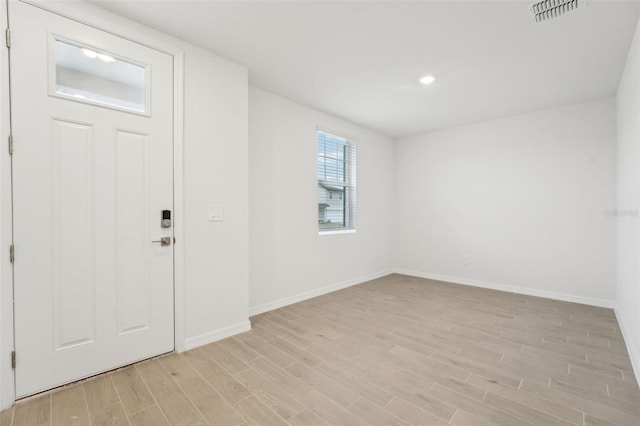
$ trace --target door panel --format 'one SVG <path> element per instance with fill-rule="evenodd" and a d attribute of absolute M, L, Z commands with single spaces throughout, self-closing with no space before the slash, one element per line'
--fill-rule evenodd
<path fill-rule="evenodd" d="M 152 238 L 147 229 L 137 226 L 150 215 L 146 199 L 140 198 L 139 194 L 145 191 L 148 185 L 149 136 L 122 131 L 117 131 L 117 177 L 118 197 L 117 204 L 124 207 L 118 210 L 117 231 L 118 244 L 119 249 L 117 255 L 118 291 L 118 333 L 123 334 L 148 327 L 149 323 L 148 309 L 149 291 L 149 266 L 138 262 L 137 254 L 149 252 L 149 242 Z"/>
<path fill-rule="evenodd" d="M 12 34 L 11 60 L 12 118 L 15 144 L 13 159 L 14 242 L 16 250 L 14 269 L 16 372 L 16 394 L 21 397 L 173 350 L 173 247 L 152 242 L 172 235 L 172 229 L 160 228 L 161 210 L 173 210 L 173 122 L 173 57 L 21 2 L 8 2 Z"/>
<path fill-rule="evenodd" d="M 51 245 L 53 290 L 53 311 L 54 347 L 56 351 L 75 347 L 95 341 L 95 269 L 93 248 L 95 241 L 93 218 L 93 207 L 91 201 L 94 182 L 94 140 L 91 126 L 55 119 L 52 122 L 52 139 L 51 174 L 50 179 L 52 191 L 51 197 L 52 209 Z"/>

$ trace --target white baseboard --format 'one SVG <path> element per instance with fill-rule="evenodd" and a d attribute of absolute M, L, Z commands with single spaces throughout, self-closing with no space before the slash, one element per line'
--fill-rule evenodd
<path fill-rule="evenodd" d="M 565 294 L 536 289 L 476 280 L 422 272 L 403 269 L 401 268 L 395 268 L 394 273 L 441 281 L 446 282 L 471 286 L 527 295 L 588 305 L 607 308 L 615 309 L 615 302 L 613 301 L 585 297 Z"/>
<path fill-rule="evenodd" d="M 186 339 L 185 344 L 185 350 L 188 350 L 217 341 L 237 334 L 251 330 L 251 324 L 249 320 L 216 330 L 192 337 Z"/>
<path fill-rule="evenodd" d="M 636 377 L 636 381 L 640 380 L 640 354 L 637 349 L 634 343 L 632 336 L 629 332 L 624 317 L 620 313 L 618 308 L 616 308 L 615 313 L 627 348 L 628 354 L 630 358 L 633 370 Z"/>
<path fill-rule="evenodd" d="M 393 271 L 389 269 L 353 279 L 341 282 L 295 295 L 283 298 L 267 303 L 256 306 L 249 309 L 249 315 L 251 316 L 256 315 L 309 299 L 355 285 L 391 274 Z"/>

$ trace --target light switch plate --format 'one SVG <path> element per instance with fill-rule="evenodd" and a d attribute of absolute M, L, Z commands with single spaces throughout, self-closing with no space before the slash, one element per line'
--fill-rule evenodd
<path fill-rule="evenodd" d="M 208 215 L 208 221 L 211 222 L 220 222 L 224 220 L 223 206 L 219 205 L 211 205 L 209 206 Z"/>

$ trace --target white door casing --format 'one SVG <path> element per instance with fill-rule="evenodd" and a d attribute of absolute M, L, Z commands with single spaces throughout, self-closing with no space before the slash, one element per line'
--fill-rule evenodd
<path fill-rule="evenodd" d="M 160 228 L 161 210 L 173 210 L 173 65 L 171 56 L 21 2 L 10 2 L 12 117 L 15 145 L 13 159 L 14 240 L 16 253 L 14 272 L 16 375 L 16 396 L 22 397 L 143 359 L 173 350 L 173 245 L 163 246 L 151 241 L 172 236 L 172 228 Z M 53 95 L 56 73 L 54 43 L 61 40 L 146 66 L 147 114 L 134 113 L 85 103 L 82 98 L 72 99 Z"/>

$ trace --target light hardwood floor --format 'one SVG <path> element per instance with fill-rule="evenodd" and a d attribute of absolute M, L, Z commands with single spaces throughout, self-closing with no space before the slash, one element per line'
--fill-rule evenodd
<path fill-rule="evenodd" d="M 164 356 L 97 377 L 27 400 L 0 414 L 1 425 L 43 425 L 287 425 L 487 425 L 640 425 L 640 393 L 613 310 L 494 291 L 474 288 L 397 275 L 392 275 L 251 318 L 254 330 L 185 353 Z"/>

